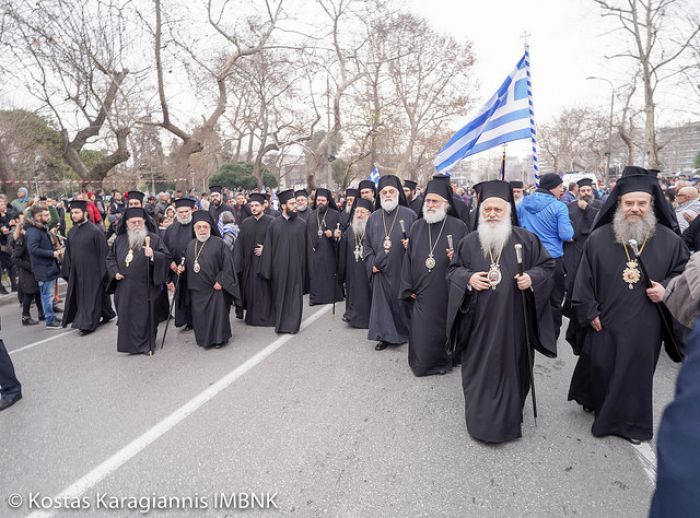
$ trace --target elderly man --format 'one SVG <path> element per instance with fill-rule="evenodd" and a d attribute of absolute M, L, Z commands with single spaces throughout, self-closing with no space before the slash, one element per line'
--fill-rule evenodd
<path fill-rule="evenodd" d="M 73 226 L 68 234 L 62 267 L 61 276 L 68 282 L 62 324 L 62 328 L 71 323 L 73 328 L 79 329 L 81 336 L 91 333 L 101 324 L 114 318 L 115 314 L 109 297 L 106 293 L 107 280 L 106 261 L 108 249 L 105 233 L 88 219 L 86 202 L 82 200 L 75 200 L 70 203 L 70 215 Z"/>
<path fill-rule="evenodd" d="M 348 227 L 350 223 L 351 214 L 353 205 L 355 200 L 359 195 L 359 189 L 351 188 L 346 189 L 345 205 L 343 210 L 341 211 L 340 216 L 341 230 L 344 232 Z"/>
<path fill-rule="evenodd" d="M 296 200 L 296 211 L 297 217 L 304 220 L 305 222 L 308 221 L 309 215 L 311 211 L 308 207 L 308 193 L 304 188 L 299 190 L 295 191 L 294 195 Z"/>
<path fill-rule="evenodd" d="M 456 363 L 461 358 L 467 432 L 475 439 L 489 443 L 499 443 L 520 438 L 524 406 L 532 375 L 531 352 L 526 349 L 529 345 L 549 357 L 556 356 L 556 340 L 553 333 L 549 303 L 549 281 L 555 264 L 537 236 L 518 226 L 510 184 L 496 180 L 478 185 L 479 198 L 477 231 L 467 235 L 458 246 L 449 268 L 447 278 L 450 286 L 447 319 L 447 328 Z M 515 244 L 522 245 L 523 275 L 519 274 Z M 524 320 L 527 311 L 529 321 Z"/>
<path fill-rule="evenodd" d="M 514 200 L 516 207 L 521 203 L 524 197 L 524 182 L 521 180 L 514 180 L 509 182 L 511 187 Z"/>
<path fill-rule="evenodd" d="M 307 222 L 308 238 L 312 248 L 310 268 L 309 305 L 315 305 L 330 304 L 334 302 L 343 300 L 342 290 L 337 280 L 337 257 L 338 237 L 334 232 L 340 228 L 339 212 L 329 189 L 317 188 L 313 208 Z"/>
<path fill-rule="evenodd" d="M 402 262 L 408 245 L 408 234 L 413 223 L 416 219 L 416 214 L 408 207 L 399 178 L 393 175 L 386 175 L 380 178 L 374 212 L 368 221 L 363 243 L 363 258 L 372 286 L 372 311 L 370 316 L 368 340 L 378 340 L 374 350 L 381 351 L 392 345 L 400 345 L 408 341 L 409 329 L 409 308 L 407 302 L 399 298 Z"/>
<path fill-rule="evenodd" d="M 408 249 L 403 262 L 400 297 L 410 303 L 412 308 L 410 325 L 408 363 L 415 376 L 423 376 L 446 373 L 451 369 L 452 361 L 445 349 L 447 338 L 445 333 L 448 296 L 446 273 L 454 252 L 454 247 L 467 233 L 466 224 L 454 216 L 456 210 L 452 202 L 452 194 L 448 185 L 437 180 L 433 180 L 428 183 L 423 202 L 423 217 L 415 222 L 411 229 Z"/>
<path fill-rule="evenodd" d="M 303 310 L 303 299 L 304 287 L 308 284 L 310 246 L 305 222 L 296 216 L 296 201 L 293 190 L 289 189 L 278 193 L 282 214 L 270 223 L 263 245 L 260 275 L 271 283 L 272 293 L 275 306 L 275 329 L 277 333 L 297 333 L 300 327 Z"/>
<path fill-rule="evenodd" d="M 343 318 L 351 327 L 359 329 L 367 329 L 369 325 L 371 302 L 371 288 L 364 263 L 363 252 L 363 240 L 368 219 L 372 213 L 373 203 L 363 198 L 358 198 L 354 201 L 349 225 L 343 234 L 340 243 L 340 249 L 339 280 L 345 284 L 346 296 L 345 312 Z"/>
<path fill-rule="evenodd" d="M 698 191 L 695 187 L 689 186 L 679 188 L 676 194 L 676 208 L 675 212 L 679 227 L 681 232 L 683 232 L 688 228 L 690 224 L 700 213 L 700 202 L 698 199 Z"/>
<path fill-rule="evenodd" d="M 124 217 L 125 224 L 124 229 L 116 238 L 106 259 L 107 269 L 110 280 L 109 291 L 113 293 L 118 319 L 117 348 L 118 352 L 137 354 L 153 353 L 158 322 L 166 319 L 167 314 L 162 312 L 160 306 L 160 296 L 164 292 L 170 261 L 169 254 L 158 234 L 147 229 L 146 222 L 147 215 L 143 208 L 133 207 L 126 210 Z"/>
<path fill-rule="evenodd" d="M 582 334 L 580 341 L 582 348 L 571 382 L 569 397 L 596 414 L 591 433 L 597 437 L 611 435 L 622 437 L 636 444 L 651 439 L 653 432 L 653 376 L 665 330 L 656 305 L 663 300 L 666 286 L 670 279 L 682 272 L 689 254 L 682 240 L 671 229 L 674 215 L 666 204 L 656 178 L 646 175 L 630 175 L 620 179 L 599 213 L 593 230 L 586 243 L 573 287 L 572 306 Z M 636 241 L 650 279 L 644 279 L 630 243 L 631 239 Z M 651 287 L 647 288 L 647 281 L 651 281 Z"/>
<path fill-rule="evenodd" d="M 207 211 L 196 211 L 192 219 L 194 235 L 185 252 L 187 281 L 187 287 L 191 303 L 192 321 L 196 342 L 201 347 L 212 347 L 219 348 L 228 342 L 232 335 L 229 317 L 230 307 L 234 302 L 239 303 L 240 296 L 238 283 L 233 264 L 233 257 L 228 247 L 219 236 L 217 228 Z M 182 271 L 183 267 L 177 267 Z"/>

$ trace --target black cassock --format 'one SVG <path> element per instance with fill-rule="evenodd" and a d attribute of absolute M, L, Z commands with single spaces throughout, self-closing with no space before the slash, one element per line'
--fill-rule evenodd
<path fill-rule="evenodd" d="M 127 353 L 145 353 L 149 351 L 149 314 L 148 298 L 150 293 L 153 322 L 154 342 L 158 323 L 167 318 L 167 306 L 163 312 L 162 295 L 165 291 L 164 285 L 167 281 L 170 261 L 170 256 L 160 237 L 156 233 L 149 232 L 151 247 L 155 253 L 152 261 L 144 255 L 143 249 L 134 250 L 132 259 L 127 268 L 126 261 L 129 249 L 127 233 L 118 235 L 113 243 L 106 260 L 110 284 L 109 291 L 113 292 L 118 320 L 117 351 Z M 121 273 L 125 278 L 119 281 L 114 278 L 117 273 Z M 150 268 L 151 286 L 147 285 Z"/>
<path fill-rule="evenodd" d="M 467 287 L 473 273 L 489 271 L 490 259 L 484 257 L 477 232 L 469 233 L 459 245 L 448 270 L 449 294 L 447 329 L 451 339 L 457 342 L 457 351 L 461 350 L 462 382 L 465 401 L 465 415 L 468 433 L 475 439 L 490 443 L 500 443 L 520 437 L 524 403 L 529 389 L 529 371 L 523 310 L 523 298 L 514 278 L 519 271 L 514 248 L 515 243 L 522 243 L 524 270 L 532 279 L 532 290 L 526 290 L 526 305 L 535 334 L 532 346 L 549 357 L 556 356 L 556 343 L 549 300 L 554 262 L 535 235 L 518 227 L 514 227 L 510 238 L 503 248 L 500 264 L 502 279 L 496 288 L 478 292 Z"/>
<path fill-rule="evenodd" d="M 304 287 L 308 282 L 308 256 L 310 252 L 306 224 L 303 220 L 297 217 L 291 220 L 281 216 L 273 220 L 270 224 L 266 235 L 262 257 L 261 275 L 271 282 L 272 291 L 275 309 L 275 330 L 279 333 L 295 333 L 299 331 L 303 310 L 303 295 Z"/>
<path fill-rule="evenodd" d="M 400 297 L 408 302 L 411 307 L 408 359 L 409 365 L 415 376 L 423 376 L 444 373 L 451 369 L 452 361 L 444 347 L 447 341 L 446 326 L 448 295 L 446 275 L 450 262 L 447 255 L 448 243 L 447 235 L 451 235 L 455 248 L 467 232 L 467 227 L 461 220 L 448 215 L 443 221 L 428 225 L 424 219 L 417 220 L 411 228 L 408 250 L 403 260 Z M 431 270 L 427 268 L 426 263 L 431 247 L 428 231 L 430 226 L 434 264 Z M 416 294 L 416 300 L 411 299 L 411 294 Z"/>
<path fill-rule="evenodd" d="M 64 327 L 72 323 L 71 327 L 85 331 L 94 331 L 100 323 L 101 318 L 107 321 L 115 317 L 115 313 L 109 296 L 106 292 L 107 284 L 107 275 L 106 260 L 108 249 L 105 233 L 92 223 L 88 221 L 72 227 L 68 234 L 64 258 L 62 266 L 61 276 L 68 281 L 62 325 Z"/>
<path fill-rule="evenodd" d="M 242 304 L 246 311 L 245 316 L 246 325 L 270 327 L 275 326 L 275 313 L 270 282 L 260 276 L 260 269 L 262 262 L 262 257 L 258 257 L 254 253 L 255 248 L 258 244 L 263 245 L 268 228 L 274 218 L 263 214 L 259 220 L 252 216 L 246 219 L 240 227 L 238 236 L 234 245 L 234 266 L 241 282 Z"/>
<path fill-rule="evenodd" d="M 187 224 L 181 224 L 175 220 L 166 230 L 163 236 L 163 240 L 172 258 L 172 261 L 179 265 L 188 245 L 192 239 L 193 233 L 193 225 L 191 222 Z M 191 307 L 187 285 L 187 274 L 185 271 L 180 277 L 177 292 L 173 295 L 176 297 L 175 306 L 175 326 L 179 327 L 192 324 Z M 169 276 L 169 282 L 176 283 L 178 275 L 170 269 Z"/>
<path fill-rule="evenodd" d="M 638 440 L 647 440 L 653 437 L 653 379 L 662 340 L 662 325 L 655 306 L 646 295 L 645 278 L 634 284 L 632 290 L 622 277 L 628 261 L 623 246 L 615 242 L 612 224 L 606 224 L 595 230 L 587 240 L 574 284 L 572 302 L 575 315 L 581 328 L 581 353 L 573 374 L 568 398 L 594 410 L 596 416 L 592 429 L 593 436 L 615 435 Z M 681 238 L 661 224 L 657 224 L 655 234 L 645 245 L 641 257 L 652 280 L 666 285 L 671 278 L 683 272 L 689 253 Z M 600 317 L 602 332 L 595 332 L 589 324 L 596 316 Z"/>
<path fill-rule="evenodd" d="M 580 344 L 576 337 L 580 336 L 578 323 L 573 317 L 573 312 L 571 308 L 571 297 L 577 268 L 581 258 L 586 241 L 591 231 L 595 218 L 599 211 L 601 205 L 597 200 L 593 200 L 585 210 L 579 209 L 577 200 L 568 205 L 569 216 L 574 230 L 573 242 L 564 242 L 564 257 L 563 262 L 566 278 L 565 288 L 566 292 L 562 312 L 570 320 L 566 335 L 566 339 L 572 346 L 574 354 L 578 355 L 580 351 Z"/>
<path fill-rule="evenodd" d="M 341 225 L 340 229 L 344 232 L 349 227 L 350 223 L 350 213 L 349 211 L 344 209 L 345 210 L 340 211 L 339 214 L 339 220 Z"/>
<path fill-rule="evenodd" d="M 382 208 L 372 213 L 367 223 L 363 244 L 364 264 L 371 282 L 372 292 L 371 314 L 369 324 L 368 339 L 383 341 L 393 344 L 405 343 L 408 339 L 409 331 L 409 304 L 399 298 L 402 262 L 405 254 L 405 249 L 401 242 L 402 236 L 400 221 L 404 220 L 404 224 L 407 234 L 416 218 L 416 214 L 407 207 L 400 206 L 388 215 Z M 384 247 L 386 232 L 390 235 L 391 246 L 387 252 Z M 376 273 L 372 272 L 374 265 L 381 271 Z"/>
<path fill-rule="evenodd" d="M 338 283 L 337 266 L 338 243 L 334 237 L 319 236 L 318 232 L 328 230 L 334 232 L 340 222 L 338 210 L 328 208 L 324 214 L 317 210 L 312 210 L 307 221 L 308 238 L 312 248 L 312 255 L 310 259 L 309 274 L 309 302 L 311 306 L 315 305 L 330 304 L 343 300 L 342 286 Z"/>
<path fill-rule="evenodd" d="M 297 211 L 297 217 L 303 219 L 306 223 L 308 220 L 309 216 L 312 211 L 308 208 L 303 211 Z"/>
<path fill-rule="evenodd" d="M 191 240 L 186 250 L 187 287 L 192 305 L 192 324 L 197 344 L 202 347 L 225 344 L 232 336 L 229 316 L 231 304 L 240 302 L 239 286 L 233 265 L 233 258 L 229 248 L 222 239 L 216 236 L 212 236 L 203 244 L 196 239 Z M 221 291 L 213 288 L 217 282 L 222 286 Z M 195 272 L 195 257 L 199 265 L 199 272 Z"/>
<path fill-rule="evenodd" d="M 339 280 L 345 284 L 346 300 L 344 318 L 351 327 L 359 329 L 368 329 L 371 306 L 371 289 L 368 274 L 363 260 L 362 237 L 356 238 L 352 226 L 348 226 L 340 241 L 339 264 Z"/>

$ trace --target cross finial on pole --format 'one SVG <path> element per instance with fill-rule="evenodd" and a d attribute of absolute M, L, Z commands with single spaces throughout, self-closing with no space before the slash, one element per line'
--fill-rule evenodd
<path fill-rule="evenodd" d="M 527 48 L 529 47 L 528 38 L 532 36 L 527 30 L 524 30 L 520 37 L 524 42 L 525 47 Z"/>

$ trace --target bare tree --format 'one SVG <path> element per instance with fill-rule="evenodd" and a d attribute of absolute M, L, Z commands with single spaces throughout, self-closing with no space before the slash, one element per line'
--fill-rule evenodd
<path fill-rule="evenodd" d="M 659 167 L 659 146 L 656 133 L 656 114 L 655 93 L 660 84 L 679 77 L 693 66 L 686 59 L 690 53 L 693 43 L 700 32 L 697 3 L 680 0 L 592 0 L 600 6 L 604 17 L 613 17 L 621 29 L 628 37 L 629 45 L 627 50 L 609 57 L 631 59 L 639 69 L 644 95 L 645 129 L 645 141 L 648 165 L 653 168 Z"/>

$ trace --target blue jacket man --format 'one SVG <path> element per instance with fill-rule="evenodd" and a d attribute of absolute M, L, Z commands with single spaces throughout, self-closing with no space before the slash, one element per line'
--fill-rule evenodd
<path fill-rule="evenodd" d="M 541 176 L 539 187 L 532 195 L 528 196 L 519 204 L 517 209 L 520 225 L 538 236 L 549 253 L 555 259 L 556 267 L 553 275 L 553 285 L 550 300 L 553 314 L 555 336 L 558 337 L 561 324 L 561 309 L 565 288 L 565 281 L 563 263 L 563 242 L 573 240 L 574 230 L 571 223 L 567 206 L 559 200 L 563 190 L 563 181 L 556 173 L 549 173 Z"/>

